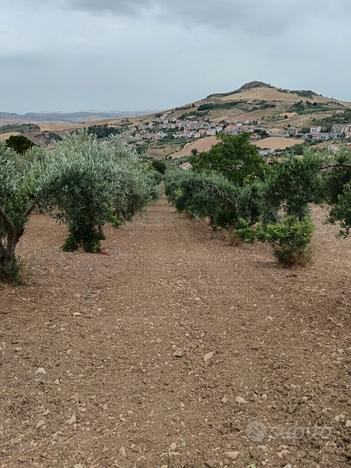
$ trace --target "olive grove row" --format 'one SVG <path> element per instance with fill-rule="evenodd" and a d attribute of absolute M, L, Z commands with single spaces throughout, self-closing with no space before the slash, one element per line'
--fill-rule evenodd
<path fill-rule="evenodd" d="M 99 252 L 100 243 L 104 236 L 103 226 L 109 222 L 116 226 L 131 218 L 149 202 L 157 197 L 160 176 L 149 163 L 142 161 L 136 153 L 117 136 L 101 141 L 83 131 L 68 137 L 49 150 L 33 147 L 24 154 L 18 154 L 4 144 L 0 145 L 0 279 L 15 279 L 18 272 L 18 263 L 16 259 L 16 247 L 24 233 L 26 224 L 32 212 L 38 209 L 48 213 L 68 226 L 68 236 L 63 247 L 67 251 L 72 251 L 81 247 L 88 252 Z"/>
<path fill-rule="evenodd" d="M 314 229 L 310 213 L 310 208 L 312 203 L 325 204 L 329 207 L 328 222 L 340 224 L 340 236 L 348 236 L 351 226 L 351 151 L 343 147 L 335 154 L 307 149 L 303 155 L 288 154 L 268 165 L 259 155 L 256 149 L 249 141 L 248 134 L 234 137 L 225 136 L 208 152 L 191 157 L 192 169 L 187 171 L 173 168 L 166 173 L 166 193 L 169 199 L 179 210 L 201 218 L 208 218 L 213 228 L 225 228 L 231 230 L 234 241 L 252 242 L 256 240 L 270 243 L 279 261 L 287 266 L 304 265 L 311 259 L 310 243 Z"/>

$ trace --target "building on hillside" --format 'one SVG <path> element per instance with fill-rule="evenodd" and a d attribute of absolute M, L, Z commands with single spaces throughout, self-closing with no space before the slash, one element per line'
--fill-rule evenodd
<path fill-rule="evenodd" d="M 330 139 L 330 134 L 325 132 L 318 132 L 320 133 L 311 134 L 312 140 L 317 141 L 326 141 Z"/>
<path fill-rule="evenodd" d="M 259 149 L 259 154 L 264 157 L 270 156 L 270 155 L 274 154 L 275 150 L 271 148 L 269 149 Z"/>
<path fill-rule="evenodd" d="M 332 126 L 331 135 L 334 138 L 342 138 L 344 135 L 346 126 L 343 124 L 335 124 Z"/>
<path fill-rule="evenodd" d="M 216 129 L 208 129 L 206 133 L 206 136 L 216 136 L 217 132 L 216 133 Z"/>
<path fill-rule="evenodd" d="M 289 136 L 297 136 L 299 133 L 299 129 L 295 127 L 290 127 L 286 129 L 287 132 Z"/>
<path fill-rule="evenodd" d="M 192 167 L 191 163 L 187 162 L 184 162 L 180 164 L 179 167 L 181 169 L 186 170 L 190 170 Z"/>
<path fill-rule="evenodd" d="M 230 135 L 238 135 L 240 132 L 240 127 L 237 125 L 229 125 L 225 128 L 224 132 L 225 134 Z"/>
<path fill-rule="evenodd" d="M 311 127 L 310 129 L 310 133 L 311 135 L 315 135 L 321 133 L 322 129 L 319 125 L 318 127 Z"/>
<path fill-rule="evenodd" d="M 351 124 L 347 124 L 349 125 L 346 125 L 344 132 L 345 138 L 350 139 L 351 139 Z"/>
<path fill-rule="evenodd" d="M 270 136 L 275 137 L 285 137 L 289 136 L 288 131 L 282 128 L 273 128 L 268 131 L 268 132 Z"/>

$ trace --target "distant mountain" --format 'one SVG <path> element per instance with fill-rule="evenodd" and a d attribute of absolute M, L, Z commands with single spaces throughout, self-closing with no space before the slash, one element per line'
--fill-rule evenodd
<path fill-rule="evenodd" d="M 14 113 L 0 112 L 0 121 L 7 122 L 67 122 L 76 123 L 94 121 L 100 120 L 117 119 L 145 115 L 150 113 L 152 111 L 141 111 L 139 112 L 85 112 L 63 113 L 27 113 L 22 115 Z"/>

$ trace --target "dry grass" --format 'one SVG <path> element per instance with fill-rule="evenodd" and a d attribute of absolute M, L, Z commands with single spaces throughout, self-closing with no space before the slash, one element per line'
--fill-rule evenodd
<path fill-rule="evenodd" d="M 276 88 L 272 88 L 258 87 L 238 93 L 235 93 L 224 97 L 220 99 L 224 101 L 241 100 L 246 101 L 255 100 L 278 101 L 292 103 L 302 101 L 325 102 L 330 99 L 319 96 L 315 96 L 312 98 L 305 98 L 293 93 L 283 92 Z"/>
<path fill-rule="evenodd" d="M 292 138 L 276 137 L 270 137 L 259 141 L 255 142 L 255 145 L 260 149 L 267 149 L 282 150 L 293 147 L 294 146 L 303 143 L 303 140 L 299 139 Z"/>
<path fill-rule="evenodd" d="M 190 156 L 193 149 L 197 149 L 199 151 L 197 152 L 202 152 L 209 151 L 212 147 L 213 146 L 218 143 L 218 141 L 217 137 L 213 136 L 209 137 L 207 137 L 201 138 L 193 142 L 186 144 L 180 151 L 176 152 L 171 155 L 172 159 L 176 159 L 188 156 Z"/>
<path fill-rule="evenodd" d="M 0 141 L 4 141 L 8 139 L 9 137 L 18 135 L 21 133 L 19 132 L 8 132 L 6 133 L 0 133 Z"/>

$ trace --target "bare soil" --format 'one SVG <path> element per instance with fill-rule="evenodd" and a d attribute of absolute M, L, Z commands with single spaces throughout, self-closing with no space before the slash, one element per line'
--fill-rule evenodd
<path fill-rule="evenodd" d="M 209 226 L 178 214 L 162 199 L 133 221 L 118 231 L 107 229 L 106 255 L 71 254 L 60 251 L 67 230 L 43 215 L 34 215 L 20 247 L 22 257 L 31 273 L 26 286 L 0 288 L 0 383 L 0 467 L 58 467 L 62 468 L 123 467 L 173 468 L 180 467 L 347 467 L 351 460 L 351 393 L 350 278 L 351 242 L 336 239 L 332 229 L 320 223 L 315 238 L 316 262 L 306 269 L 286 270 L 277 265 L 268 247 L 260 245 L 234 247 L 210 231 Z M 324 211 L 318 210 L 315 215 L 322 221 Z"/>

